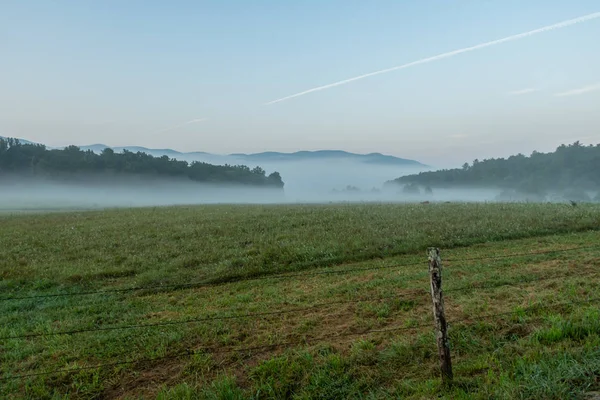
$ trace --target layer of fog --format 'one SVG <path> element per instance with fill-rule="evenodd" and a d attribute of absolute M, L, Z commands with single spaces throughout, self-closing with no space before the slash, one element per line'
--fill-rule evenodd
<path fill-rule="evenodd" d="M 38 210 L 157 206 L 195 204 L 259 204 L 290 203 L 316 203 L 350 201 L 404 201 L 395 191 L 381 191 L 384 182 L 406 174 L 418 172 L 422 169 L 372 164 L 343 159 L 330 159 L 314 161 L 284 161 L 273 163 L 256 163 L 269 173 L 277 171 L 282 175 L 285 185 L 284 190 L 243 185 L 211 185 L 185 180 L 169 180 L 144 177 L 116 176 L 111 178 L 100 176 L 83 176 L 63 181 L 14 177 L 10 179 L 0 178 L 0 210 Z M 198 160 L 218 164 L 242 164 L 229 157 L 207 155 L 194 157 L 194 161 Z M 364 190 L 360 193 L 343 191 L 349 186 L 358 187 Z M 257 165 L 250 163 L 251 168 Z M 374 188 L 380 191 L 375 194 Z"/>
<path fill-rule="evenodd" d="M 32 180 L 2 182 L 0 193 L 0 210 L 8 211 L 13 210 L 94 209 L 98 208 L 159 206 L 203 204 L 261 204 L 285 202 L 284 193 L 280 189 L 263 188 L 241 185 L 218 185 L 204 184 L 190 181 L 184 182 L 180 181 L 132 179 L 119 182 L 63 182 Z"/>
<path fill-rule="evenodd" d="M 41 211 L 116 208 L 179 205 L 212 204 L 281 204 L 304 203 L 371 202 L 395 203 L 400 202 L 471 202 L 498 201 L 499 189 L 478 190 L 460 189 L 455 190 L 443 189 L 435 190 L 431 193 L 409 194 L 403 193 L 400 186 L 383 188 L 376 191 L 359 191 L 355 189 L 336 193 L 329 193 L 325 195 L 307 194 L 300 198 L 290 196 L 282 190 L 239 186 L 214 186 L 195 183 L 177 183 L 162 182 L 122 185 L 101 185 L 87 186 L 68 183 L 46 182 L 38 182 L 34 184 L 17 184 L 3 185 L 0 194 L 0 212 L 15 211 Z M 516 199 L 513 201 L 523 201 L 527 199 Z"/>
<path fill-rule="evenodd" d="M 335 158 L 324 158 L 311 160 L 293 161 L 286 160 L 274 161 L 259 161 L 249 162 L 241 158 L 208 154 L 184 155 L 177 157 L 190 162 L 201 161 L 217 165 L 232 164 L 230 165 L 245 164 L 252 168 L 258 165 L 269 174 L 276 171 L 280 173 L 285 184 L 285 196 L 287 202 L 318 202 L 341 201 L 363 201 L 376 200 L 368 193 L 373 189 L 382 189 L 384 183 L 402 176 L 432 170 L 433 168 L 423 166 L 419 167 L 411 166 L 368 163 L 359 161 L 355 159 Z M 363 192 L 360 196 L 355 193 L 347 193 L 343 190 L 349 186 L 359 188 Z M 397 196 L 391 194 L 383 200 L 381 195 L 377 197 L 378 200 L 391 201 L 397 201 Z"/>
<path fill-rule="evenodd" d="M 279 171 L 285 183 L 285 193 L 288 201 L 301 202 L 338 201 L 343 200 L 352 201 L 357 199 L 357 193 L 347 193 L 342 191 L 349 186 L 356 187 L 363 192 L 361 196 L 365 199 L 371 197 L 367 194 L 373 189 L 381 189 L 385 182 L 401 176 L 420 172 L 427 169 L 421 168 L 388 165 L 370 164 L 341 159 L 296 162 L 264 163 L 260 166 L 268 172 Z M 386 200 L 394 200 L 393 196 Z"/>
<path fill-rule="evenodd" d="M 162 182 L 122 185 L 81 185 L 69 183 L 43 182 L 3 185 L 0 194 L 0 211 L 44 211 L 76 209 L 90 209 L 203 204 L 281 204 L 304 203 L 371 202 L 398 203 L 405 202 L 484 202 L 507 201 L 541 201 L 535 198 L 517 197 L 510 199 L 499 199 L 501 189 L 433 189 L 432 194 L 422 191 L 418 194 L 403 193 L 402 186 L 388 186 L 380 189 L 363 191 L 355 187 L 345 189 L 341 191 L 322 194 L 308 192 L 301 196 L 290 196 L 287 192 L 276 189 L 259 188 L 244 186 L 219 186 L 194 183 L 168 182 Z M 554 201 L 562 202 L 568 199 L 556 197 Z"/>
<path fill-rule="evenodd" d="M 291 196 L 284 190 L 243 186 L 223 186 L 176 182 L 144 182 L 125 184 L 102 184 L 86 185 L 69 183 L 30 181 L 19 183 L 3 183 L 0 192 L 0 211 L 80 209 L 86 209 L 202 204 L 276 204 L 299 203 L 360 202 L 393 202 L 433 200 L 433 196 L 421 195 L 404 195 L 398 190 L 381 190 L 377 192 L 350 192 L 328 193 L 307 192 L 301 196 Z M 437 201 L 482 201 L 492 199 L 494 194 L 481 191 L 439 191 L 434 194 Z"/>
<path fill-rule="evenodd" d="M 284 190 L 243 185 L 211 185 L 185 180 L 170 180 L 142 177 L 95 178 L 81 177 L 76 181 L 58 181 L 23 179 L 0 179 L 0 211 L 21 210 L 83 209 L 204 204 L 278 204 L 301 203 L 362 202 L 483 202 L 506 201 L 569 201 L 564 197 L 558 196 L 533 197 L 507 192 L 497 188 L 479 189 L 447 189 L 419 187 L 415 190 L 408 190 L 402 185 L 384 183 L 398 177 L 423 171 L 427 168 L 362 163 L 352 160 L 332 159 L 315 161 L 286 161 L 259 164 L 268 173 L 279 171 L 285 183 Z"/>

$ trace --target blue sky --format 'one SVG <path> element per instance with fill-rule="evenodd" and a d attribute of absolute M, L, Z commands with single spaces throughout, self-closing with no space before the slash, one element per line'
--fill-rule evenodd
<path fill-rule="evenodd" d="M 534 150 L 549 151 L 564 141 L 600 142 L 600 54 L 596 47 L 600 32 L 600 18 L 594 20 L 421 65 L 371 77 L 270 105 L 264 103 L 315 87 L 535 29 L 600 11 L 598 0 L 522 0 L 316 1 L 272 1 L 28 0 L 4 0 L 0 7 L 0 135 L 17 136 L 53 145 L 102 143 L 115 146 L 130 145 L 223 153 L 333 148 L 364 153 L 376 151 L 443 165 Z"/>

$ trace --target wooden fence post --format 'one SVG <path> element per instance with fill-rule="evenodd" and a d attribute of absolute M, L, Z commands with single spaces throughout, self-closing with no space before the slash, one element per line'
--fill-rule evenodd
<path fill-rule="evenodd" d="M 436 332 L 436 338 L 438 349 L 443 385 L 448 385 L 452 383 L 453 376 L 447 329 L 447 323 L 445 315 L 442 288 L 442 267 L 439 248 L 428 248 L 429 268 L 432 300 L 433 304 L 433 310 Z"/>

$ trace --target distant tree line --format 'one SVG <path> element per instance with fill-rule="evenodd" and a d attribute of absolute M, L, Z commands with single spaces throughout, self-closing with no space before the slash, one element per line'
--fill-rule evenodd
<path fill-rule="evenodd" d="M 570 197 L 576 197 L 580 200 L 587 200 L 584 191 L 600 191 L 600 144 L 584 146 L 578 141 L 572 144 L 559 146 L 553 153 L 540 153 L 535 151 L 528 157 L 520 154 L 506 158 L 479 160 L 474 160 L 472 164 L 465 163 L 462 168 L 423 172 L 398 178 L 388 183 L 446 188 L 465 187 L 496 187 L 506 189 L 506 194 L 515 193 L 522 193 L 534 196 L 543 196 L 552 192 L 568 193 Z"/>
<path fill-rule="evenodd" d="M 76 146 L 69 146 L 62 150 L 48 149 L 43 145 L 35 144 L 23 144 L 16 139 L 8 138 L 0 138 L 0 177 L 18 174 L 35 177 L 67 179 L 71 177 L 83 175 L 87 176 L 98 175 L 120 176 L 133 175 L 161 178 L 181 178 L 204 183 L 227 183 L 282 188 L 284 184 L 279 173 L 275 172 L 267 176 L 264 170 L 258 166 L 252 169 L 242 165 L 229 165 L 219 166 L 201 162 L 189 162 L 171 159 L 167 156 L 155 157 L 142 152 L 135 153 L 124 149 L 122 153 L 116 153 L 110 148 L 104 149 L 100 155 L 89 150 L 85 151 Z"/>

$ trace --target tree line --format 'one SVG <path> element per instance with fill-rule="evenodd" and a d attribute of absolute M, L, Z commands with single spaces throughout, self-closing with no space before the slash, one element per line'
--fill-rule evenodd
<path fill-rule="evenodd" d="M 519 154 L 506 158 L 488 159 L 481 161 L 476 159 L 471 164 L 465 163 L 461 168 L 424 172 L 417 174 L 400 177 L 387 183 L 425 186 L 443 188 L 470 187 L 496 187 L 506 189 L 507 194 L 512 191 L 537 197 L 544 197 L 550 193 L 568 193 L 570 197 L 575 197 L 579 200 L 586 200 L 585 191 L 600 191 L 600 144 L 584 146 L 578 141 L 568 145 L 560 145 L 554 152 L 542 153 L 535 151 L 529 156 Z"/>
<path fill-rule="evenodd" d="M 0 138 L 0 178 L 14 175 L 47 178 L 66 179 L 84 176 L 127 176 L 131 175 L 161 178 L 181 178 L 203 183 L 226 183 L 283 188 L 284 184 L 279 173 L 274 172 L 267 176 L 265 171 L 258 166 L 252 169 L 243 165 L 227 165 L 221 166 L 200 162 L 191 162 L 171 159 L 167 156 L 157 157 L 141 152 L 133 152 L 125 150 L 120 154 L 107 147 L 99 155 L 90 150 L 84 151 L 76 146 L 69 146 L 61 150 L 47 148 L 43 145 L 24 143 L 12 138 Z"/>

